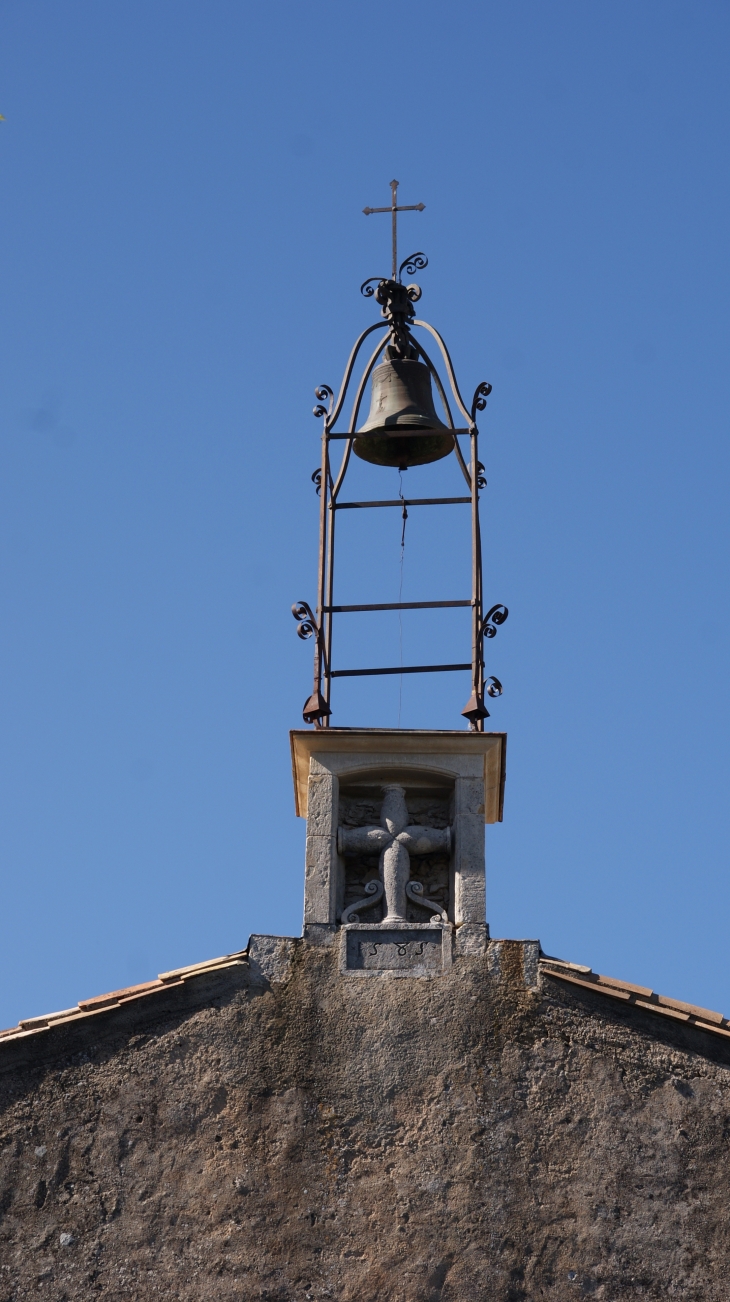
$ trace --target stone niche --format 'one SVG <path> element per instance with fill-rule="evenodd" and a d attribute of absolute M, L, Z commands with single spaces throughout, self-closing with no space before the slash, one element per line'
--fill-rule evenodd
<path fill-rule="evenodd" d="M 411 823 L 438 829 L 452 828 L 454 821 L 454 785 L 417 786 L 417 778 L 411 779 L 400 773 L 406 789 L 406 802 Z M 453 852 L 442 849 L 419 857 L 412 864 L 412 875 L 423 885 L 425 898 L 438 904 L 453 919 L 453 881 Z M 338 828 L 355 828 L 379 823 L 384 783 L 357 785 L 346 780 L 340 782 Z M 378 879 L 379 853 L 356 852 L 339 856 L 338 904 L 340 916 L 344 908 L 364 899 L 367 883 Z M 428 905 L 408 900 L 406 919 L 412 923 L 426 923 L 433 911 Z M 385 915 L 383 899 L 373 905 L 358 909 L 358 918 L 365 923 L 380 923 Z"/>
<path fill-rule="evenodd" d="M 337 931 L 352 933 L 342 937 L 342 972 L 389 971 L 425 975 L 450 965 L 451 955 L 484 953 L 486 942 L 484 824 L 502 820 L 506 738 L 504 734 L 364 729 L 326 729 L 291 733 L 296 812 L 307 819 L 304 938 L 312 944 L 331 944 Z M 385 918 L 385 900 L 378 888 L 380 855 L 377 845 L 356 845 L 355 829 L 382 828 L 384 794 L 395 785 L 403 792 L 409 825 L 433 835 L 434 849 L 424 851 L 421 843 L 410 848 L 410 880 L 415 883 L 395 931 L 392 918 Z M 367 944 L 364 928 L 391 928 Z M 417 930 L 410 936 L 395 934 L 399 926 Z"/>

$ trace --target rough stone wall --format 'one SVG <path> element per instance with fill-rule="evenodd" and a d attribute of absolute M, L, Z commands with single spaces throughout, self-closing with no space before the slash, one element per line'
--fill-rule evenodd
<path fill-rule="evenodd" d="M 199 981 L 194 991 L 150 998 L 144 1012 L 114 1011 L 0 1049 L 0 1299 L 151 1299 L 382 1302 L 504 1302 L 680 1298 L 688 1302 L 726 1302 L 730 1231 L 730 1058 L 723 1042 L 537 975 L 535 945 L 493 941 L 486 958 L 458 958 L 449 974 L 432 980 L 342 977 L 335 950 L 294 942 L 276 959 Z"/>

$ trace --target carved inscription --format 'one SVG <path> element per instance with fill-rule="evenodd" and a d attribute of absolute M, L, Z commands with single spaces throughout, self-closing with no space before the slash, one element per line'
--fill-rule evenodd
<path fill-rule="evenodd" d="M 351 970 L 439 970 L 442 965 L 442 933 L 440 929 L 429 930 L 419 929 L 416 933 L 406 930 L 380 928 L 367 932 L 356 930 L 347 933 L 347 968 Z"/>

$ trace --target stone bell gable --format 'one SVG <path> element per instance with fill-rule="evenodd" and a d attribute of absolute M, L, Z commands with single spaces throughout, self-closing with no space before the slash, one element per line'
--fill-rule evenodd
<path fill-rule="evenodd" d="M 341 943 L 253 936 L 246 951 L 25 1023 L 0 1037 L 0 1298 L 221 1300 L 342 1298 L 345 1302 L 475 1302 L 682 1297 L 697 1302 L 724 1302 L 727 1292 L 730 1102 L 730 1023 L 713 1013 L 542 955 L 537 942 L 490 940 L 482 953 L 453 954 L 451 966 L 407 981 L 382 972 L 369 981 L 341 967 Z"/>
<path fill-rule="evenodd" d="M 312 943 L 330 943 L 336 933 L 350 925 L 382 929 L 384 925 L 413 927 L 437 921 L 443 929 L 438 962 L 450 961 L 451 954 L 484 953 L 487 937 L 485 890 L 485 824 L 501 821 L 506 767 L 506 734 L 482 732 L 329 728 L 315 731 L 302 730 L 291 732 L 296 813 L 307 818 L 305 873 L 304 934 Z M 354 946 L 344 933 L 340 938 L 346 967 Z M 422 939 L 413 935 L 414 954 Z M 383 934 L 378 940 L 391 945 Z"/>

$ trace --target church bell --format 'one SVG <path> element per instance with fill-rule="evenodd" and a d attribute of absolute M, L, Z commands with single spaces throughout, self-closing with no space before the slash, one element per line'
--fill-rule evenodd
<path fill-rule="evenodd" d="M 376 367 L 372 375 L 371 409 L 368 418 L 358 431 L 353 446 L 354 453 L 362 459 L 374 464 L 402 469 L 436 461 L 448 455 L 454 448 L 454 437 L 435 412 L 429 367 L 418 360 L 388 356 L 388 348 L 385 361 Z"/>

